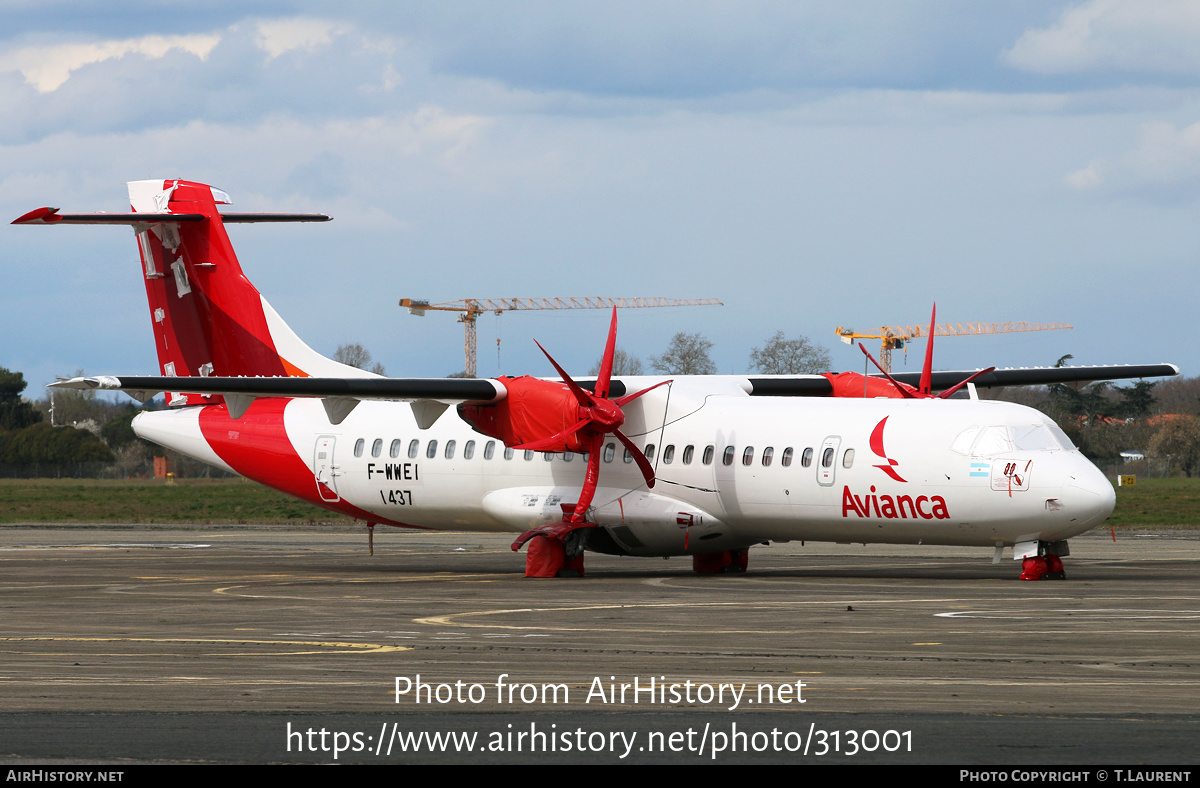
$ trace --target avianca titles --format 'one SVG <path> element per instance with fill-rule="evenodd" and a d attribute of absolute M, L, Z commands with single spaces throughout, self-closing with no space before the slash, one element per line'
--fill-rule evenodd
<path fill-rule="evenodd" d="M 1069 538 L 1102 524 L 1114 508 L 1114 488 L 1048 416 L 1025 406 L 976 398 L 976 387 L 1063 383 L 1178 374 L 1172 365 L 985 370 L 974 372 L 932 372 L 931 341 L 921 375 L 676 376 L 614 377 L 615 309 L 599 375 L 576 382 L 549 356 L 560 378 L 428 379 L 381 377 L 331 361 L 304 344 L 245 277 L 225 230 L 232 223 L 329 220 L 326 215 L 233 213 L 227 193 L 203 184 L 175 179 L 130 182 L 128 213 L 65 214 L 51 207 L 31 211 L 13 224 L 119 224 L 135 230 L 161 374 L 78 378 L 55 386 L 123 390 L 142 400 L 166 392 L 168 409 L 140 413 L 133 428 L 143 438 L 366 523 L 412 528 L 514 533 L 514 549 L 528 543 L 526 573 L 531 576 L 581 574 L 586 551 L 639 556 L 691 556 L 697 572 L 744 571 L 751 545 L 794 540 L 972 546 L 1012 550 L 1026 580 L 1061 576 Z M 964 385 L 969 398 L 947 397 Z"/>

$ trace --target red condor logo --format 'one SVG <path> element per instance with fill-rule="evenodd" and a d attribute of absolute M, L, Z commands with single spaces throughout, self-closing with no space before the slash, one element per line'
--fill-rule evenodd
<path fill-rule="evenodd" d="M 869 443 L 872 450 L 876 455 L 886 460 L 888 464 L 874 466 L 882 471 L 895 481 L 906 483 L 905 479 L 899 476 L 894 468 L 899 464 L 897 460 L 888 457 L 883 444 L 883 433 L 885 425 L 889 417 L 884 417 L 876 426 L 871 434 Z"/>
<path fill-rule="evenodd" d="M 947 504 L 942 496 L 922 496 L 876 494 L 876 486 L 870 486 L 870 494 L 859 496 L 852 493 L 847 486 L 843 486 L 843 518 L 849 517 L 851 513 L 860 518 L 898 519 L 949 519 Z M 908 482 L 895 471 L 898 461 L 887 456 L 883 441 L 883 434 L 888 417 L 883 417 L 871 433 L 869 444 L 872 451 L 887 463 L 874 465 L 893 480 L 902 483 Z"/>

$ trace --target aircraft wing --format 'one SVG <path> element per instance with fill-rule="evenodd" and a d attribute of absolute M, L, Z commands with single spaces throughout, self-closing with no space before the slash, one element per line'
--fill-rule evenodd
<path fill-rule="evenodd" d="M 222 395 L 232 418 L 241 418 L 257 397 L 303 397 L 320 399 L 332 424 L 340 424 L 362 400 L 409 401 L 420 429 L 428 429 L 452 402 L 489 402 L 504 399 L 507 392 L 502 382 L 489 379 L 417 378 L 246 377 L 95 376 L 69 379 L 50 384 L 53 388 L 123 391 L 142 403 L 163 392 L 185 391 L 189 393 Z"/>
<path fill-rule="evenodd" d="M 501 399 L 507 394 L 502 383 L 491 379 L 437 378 L 410 378 L 250 377 L 95 376 L 62 380 L 48 385 L 55 388 L 110 390 L 143 393 L 151 395 L 168 391 L 184 391 L 202 394 L 239 395 L 253 397 L 352 397 L 358 399 L 404 401 L 427 400 L 470 401 L 491 401 Z"/>
<path fill-rule="evenodd" d="M 445 402 L 498 401 L 507 395 L 503 382 L 494 379 L 422 378 L 243 377 L 96 376 L 62 380 L 49 385 L 59 388 L 113 390 L 142 395 L 135 398 L 146 400 L 159 392 L 176 391 L 254 397 L 284 396 L 291 397 L 342 398 L 401 401 L 437 400 Z M 1175 364 L 1016 368 L 998 369 L 974 379 L 978 388 L 1083 383 L 1111 380 L 1175 376 L 1180 370 Z M 834 388 L 826 375 L 809 375 L 740 377 L 736 376 L 712 376 L 712 380 L 734 380 L 741 389 L 751 396 L 831 396 Z M 932 389 L 947 389 L 968 378 L 978 370 L 932 372 Z M 917 371 L 893 374 L 894 379 L 915 385 L 921 376 Z M 618 397 L 626 394 L 626 385 L 615 377 L 611 383 L 611 396 Z M 595 380 L 579 380 L 584 389 L 594 389 Z"/>
<path fill-rule="evenodd" d="M 974 385 L 978 388 L 1083 383 L 1112 380 L 1138 379 L 1154 377 L 1169 377 L 1179 374 L 1179 369 L 1175 364 L 1163 364 L 1016 368 L 997 369 L 974 379 Z M 979 370 L 932 372 L 931 386 L 933 390 L 942 390 L 952 387 Z M 915 386 L 920 380 L 920 372 L 892 374 L 899 381 Z"/>
<path fill-rule="evenodd" d="M 1082 384 L 1099 381 L 1173 376 L 1179 374 L 1179 368 L 1172 364 L 1160 364 L 1017 368 L 997 369 L 974 379 L 974 385 L 979 388 L 1065 384 Z M 793 376 L 767 376 L 746 378 L 748 385 L 747 391 L 752 396 L 833 396 L 832 381 L 824 375 L 797 375 Z M 934 391 L 946 390 L 967 379 L 980 370 L 932 372 L 931 387 Z M 904 372 L 891 375 L 898 381 L 915 387 L 920 381 L 921 372 Z M 875 374 L 868 377 L 882 379 L 881 375 Z"/>

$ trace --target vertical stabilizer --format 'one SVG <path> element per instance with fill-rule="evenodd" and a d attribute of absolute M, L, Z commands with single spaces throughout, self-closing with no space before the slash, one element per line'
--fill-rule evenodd
<path fill-rule="evenodd" d="M 149 180 L 128 183 L 133 214 L 147 214 L 147 222 L 131 221 L 137 237 L 160 367 L 165 376 L 303 376 L 370 377 L 369 373 L 330 360 L 307 347 L 266 302 L 244 274 L 231 245 L 217 205 L 232 202 L 225 192 L 200 183 L 178 180 Z M 170 404 L 195 404 L 212 399 L 193 394 L 176 396 Z M 179 223 L 163 219 L 167 214 L 180 214 Z"/>

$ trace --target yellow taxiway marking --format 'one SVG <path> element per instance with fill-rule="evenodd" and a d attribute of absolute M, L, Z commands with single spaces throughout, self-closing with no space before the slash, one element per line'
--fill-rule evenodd
<path fill-rule="evenodd" d="M 411 647 L 337 641 L 291 641 L 211 638 L 149 638 L 127 637 L 64 637 L 31 636 L 27 637 L 0 637 L 0 642 L 66 642 L 89 643 L 170 643 L 233 645 L 317 647 L 323 649 L 348 649 L 363 653 L 385 653 L 411 650 Z M 278 653 L 303 654 L 328 653 L 320 651 Z"/>

